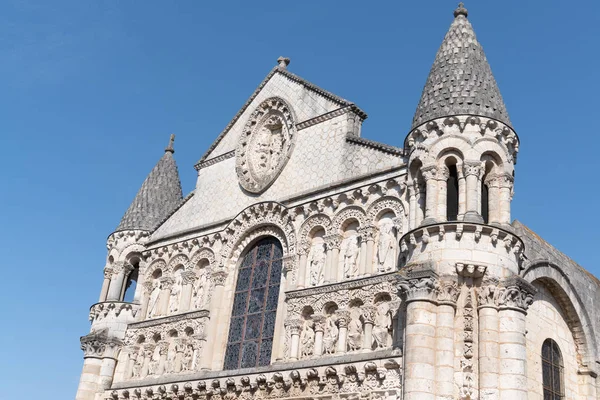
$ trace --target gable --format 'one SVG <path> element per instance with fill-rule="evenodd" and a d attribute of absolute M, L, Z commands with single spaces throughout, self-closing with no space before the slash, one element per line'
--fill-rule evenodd
<path fill-rule="evenodd" d="M 303 122 L 352 104 L 352 103 L 339 97 L 316 86 L 280 67 L 275 67 L 267 76 L 232 120 L 199 161 L 196 168 L 201 164 L 234 151 L 238 142 L 241 133 L 248 119 L 254 110 L 265 100 L 272 97 L 279 97 L 292 105 L 296 124 Z"/>

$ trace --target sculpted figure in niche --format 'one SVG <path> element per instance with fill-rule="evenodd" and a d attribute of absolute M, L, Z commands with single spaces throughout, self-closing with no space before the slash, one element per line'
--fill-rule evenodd
<path fill-rule="evenodd" d="M 148 318 L 152 318 L 158 315 L 158 301 L 161 289 L 161 285 L 159 279 L 154 279 L 153 283 L 153 287 L 151 292 L 148 307 Z"/>
<path fill-rule="evenodd" d="M 300 338 L 301 347 L 301 351 L 302 357 L 308 357 L 312 355 L 314 351 L 315 334 L 312 324 L 313 326 L 312 320 L 306 319 L 304 323 Z"/>
<path fill-rule="evenodd" d="M 192 369 L 193 359 L 193 354 L 194 352 L 193 347 L 191 344 L 187 344 L 185 348 L 183 356 L 182 365 L 182 371 L 188 371 Z"/>
<path fill-rule="evenodd" d="M 145 357 L 144 350 L 142 346 L 140 346 L 140 348 L 135 359 L 132 370 L 132 376 L 136 378 L 139 378 L 141 374 L 141 370 L 144 362 Z"/>
<path fill-rule="evenodd" d="M 194 309 L 202 309 L 205 304 L 205 298 L 208 281 L 207 280 L 207 274 L 205 269 L 202 269 L 199 277 L 196 282 L 194 289 Z"/>
<path fill-rule="evenodd" d="M 157 373 L 160 360 L 160 346 L 157 345 L 154 350 L 150 359 L 148 370 L 148 375 L 154 375 Z"/>
<path fill-rule="evenodd" d="M 362 343 L 362 336 L 363 330 L 362 323 L 360 319 L 360 310 L 356 307 L 351 310 L 351 319 L 348 325 L 348 347 L 350 351 L 357 350 L 361 349 Z"/>
<path fill-rule="evenodd" d="M 389 307 L 389 303 L 385 302 L 382 302 L 377 305 L 377 312 L 373 328 L 373 338 L 375 345 L 376 349 L 381 349 L 389 347 L 391 345 L 392 333 L 392 320 Z"/>
<path fill-rule="evenodd" d="M 328 315 L 325 323 L 325 327 L 323 339 L 323 346 L 325 354 L 331 354 L 335 353 L 335 349 L 338 338 L 339 331 L 334 320 L 333 315 Z"/>
<path fill-rule="evenodd" d="M 344 256 L 343 261 L 343 268 L 345 278 L 350 278 L 354 277 L 358 275 L 358 260 L 360 248 L 359 241 L 359 236 L 356 234 L 354 234 L 344 240 L 343 247 L 343 252 Z"/>
<path fill-rule="evenodd" d="M 317 242 L 313 244 L 310 250 L 307 262 L 310 268 L 310 284 L 314 286 L 322 284 L 324 280 L 324 274 L 325 258 L 326 258 L 324 246 L 323 242 Z"/>
<path fill-rule="evenodd" d="M 377 250 L 377 259 L 378 271 L 381 272 L 391 271 L 395 267 L 396 247 L 396 228 L 394 222 L 389 218 L 382 218 L 378 225 L 379 225 L 379 234 Z"/>
<path fill-rule="evenodd" d="M 257 133 L 251 152 L 252 162 L 256 174 L 261 177 L 268 176 L 276 169 L 280 162 L 284 145 L 284 140 L 282 136 L 282 125 L 277 117 L 271 117 L 260 129 Z"/>
<path fill-rule="evenodd" d="M 167 354 L 167 359 L 166 366 L 165 368 L 167 373 L 171 373 L 175 371 L 175 365 L 176 353 L 177 349 L 175 344 L 172 344 L 169 348 Z"/>
<path fill-rule="evenodd" d="M 180 295 L 182 288 L 182 278 L 181 274 L 182 270 L 178 270 L 175 274 L 175 281 L 171 289 L 170 297 L 169 302 L 169 314 L 175 313 L 179 307 Z"/>

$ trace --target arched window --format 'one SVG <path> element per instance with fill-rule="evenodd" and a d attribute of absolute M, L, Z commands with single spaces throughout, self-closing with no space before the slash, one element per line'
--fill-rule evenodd
<path fill-rule="evenodd" d="M 455 221 L 458 219 L 459 199 L 459 192 L 458 173 L 457 169 L 456 164 L 448 165 L 449 177 L 447 183 L 447 197 L 446 201 L 447 211 L 447 221 Z"/>
<path fill-rule="evenodd" d="M 280 244 L 276 239 L 269 238 L 258 241 L 243 258 L 238 274 L 224 365 L 225 370 L 262 366 L 270 364 L 282 268 L 282 260 L 283 252 Z"/>
<path fill-rule="evenodd" d="M 139 273 L 139 261 L 134 261 L 132 265 L 134 267 L 127 277 L 125 281 L 125 285 L 123 289 L 122 301 L 127 302 L 133 302 L 136 290 Z"/>
<path fill-rule="evenodd" d="M 563 377 L 563 362 L 559 347 L 556 342 L 550 339 L 546 339 L 542 346 L 542 362 L 543 384 L 543 396 L 544 400 L 561 400 L 564 398 Z"/>
<path fill-rule="evenodd" d="M 489 222 L 489 189 L 486 183 L 485 184 L 485 179 L 482 179 L 481 188 L 481 215 L 483 219 L 486 224 Z"/>

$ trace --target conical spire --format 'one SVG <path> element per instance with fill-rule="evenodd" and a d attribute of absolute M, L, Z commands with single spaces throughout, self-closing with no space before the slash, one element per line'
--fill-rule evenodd
<path fill-rule="evenodd" d="M 461 2 L 454 12 L 455 18 L 448 31 L 438 51 L 422 94 L 420 101 L 413 119 L 413 128 L 435 118 L 463 114 L 484 116 L 493 118 L 510 125 L 510 120 L 501 95 L 485 55 L 482 47 L 477 40 L 472 27 L 467 18 L 468 13 Z"/>
<path fill-rule="evenodd" d="M 168 214 L 172 212 L 182 199 L 182 192 L 180 180 L 176 163 L 173 156 L 174 151 L 173 147 L 174 135 L 171 135 L 169 146 L 165 149 L 165 153 L 152 170 L 143 183 L 137 194 L 121 221 L 116 231 L 125 230 L 132 230 L 136 229 L 149 231 L 156 227 Z"/>

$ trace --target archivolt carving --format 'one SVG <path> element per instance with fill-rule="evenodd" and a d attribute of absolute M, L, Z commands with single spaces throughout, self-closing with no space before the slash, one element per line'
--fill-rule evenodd
<path fill-rule="evenodd" d="M 332 230 L 335 232 L 341 232 L 344 222 L 350 219 L 356 219 L 361 227 L 365 226 L 365 219 L 366 215 L 365 211 L 361 208 L 357 206 L 351 206 L 345 208 L 336 214 L 332 222 Z"/>
<path fill-rule="evenodd" d="M 158 269 L 160 269 L 163 273 L 164 274 L 167 268 L 167 266 L 166 262 L 162 259 L 158 259 L 153 262 L 149 266 L 147 270 L 147 274 L 148 279 L 152 279 L 152 274 Z"/>
<path fill-rule="evenodd" d="M 232 251 L 237 250 L 235 258 L 239 257 L 240 245 L 242 241 L 247 242 L 249 236 L 258 237 L 255 233 L 258 229 L 265 227 L 266 231 L 261 234 L 266 235 L 271 234 L 277 237 L 280 241 L 285 253 L 293 253 L 295 250 L 296 240 L 296 236 L 291 216 L 288 211 L 283 205 L 273 202 L 266 202 L 253 205 L 241 212 L 228 226 L 224 232 L 224 238 L 226 242 L 221 252 L 222 260 L 227 260 L 234 255 Z"/>
<path fill-rule="evenodd" d="M 204 259 L 208 260 L 210 266 L 213 266 L 215 262 L 215 256 L 214 252 L 210 249 L 206 248 L 202 248 L 195 253 L 194 254 L 191 258 L 190 265 L 190 267 L 195 268 L 200 261 Z"/>
<path fill-rule="evenodd" d="M 308 236 L 313 229 L 318 226 L 322 227 L 325 231 L 325 235 L 330 234 L 329 230 L 331 225 L 331 219 L 327 215 L 323 214 L 318 214 L 308 218 L 302 225 L 299 231 L 300 233 L 300 238 L 299 246 L 306 246 L 310 245 Z"/>
<path fill-rule="evenodd" d="M 376 201 L 368 208 L 367 213 L 367 220 L 371 223 L 375 223 L 378 216 L 382 214 L 383 211 L 389 210 L 393 212 L 397 218 L 401 218 L 404 225 L 404 221 L 406 214 L 405 209 L 400 199 L 395 197 L 387 196 Z M 401 227 L 404 233 L 404 226 Z"/>
<path fill-rule="evenodd" d="M 178 266 L 179 265 L 183 265 L 184 269 L 187 269 L 188 265 L 188 257 L 182 254 L 178 254 L 172 258 L 171 259 L 168 264 L 167 270 L 170 275 L 173 272 L 174 268 Z"/>

